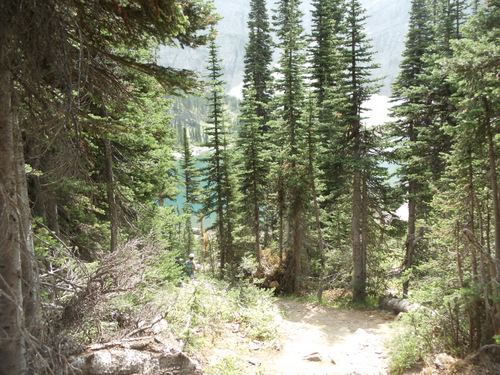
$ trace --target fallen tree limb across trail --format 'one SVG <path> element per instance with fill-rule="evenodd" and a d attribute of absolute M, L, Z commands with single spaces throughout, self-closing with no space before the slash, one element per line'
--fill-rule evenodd
<path fill-rule="evenodd" d="M 381 297 L 379 300 L 379 306 L 381 309 L 394 311 L 398 313 L 406 313 L 411 311 L 423 309 L 424 307 L 416 303 L 413 303 L 406 299 L 395 298 L 391 297 Z"/>

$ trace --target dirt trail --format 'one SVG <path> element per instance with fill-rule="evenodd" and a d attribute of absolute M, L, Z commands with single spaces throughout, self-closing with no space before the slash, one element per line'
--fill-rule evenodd
<path fill-rule="evenodd" d="M 261 361 L 260 374 L 267 375 L 356 375 L 378 375 L 387 374 L 388 360 L 383 341 L 392 334 L 390 324 L 395 317 L 379 312 L 368 312 L 314 305 L 291 300 L 281 300 L 277 302 L 284 315 L 279 327 L 281 348 L 275 351 L 256 351 L 254 355 Z M 305 360 L 305 357 L 317 352 L 322 361 Z"/>

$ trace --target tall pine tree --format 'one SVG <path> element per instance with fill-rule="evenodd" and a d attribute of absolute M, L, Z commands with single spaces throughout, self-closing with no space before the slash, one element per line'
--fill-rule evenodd
<path fill-rule="evenodd" d="M 310 135 L 317 140 L 314 153 L 318 154 L 317 167 L 320 171 L 323 183 L 321 192 L 317 190 L 315 185 L 311 186 L 314 196 L 322 195 L 322 206 L 327 212 L 336 214 L 340 217 L 346 217 L 339 212 L 339 201 L 347 183 L 344 158 L 346 154 L 346 134 L 343 130 L 341 121 L 346 101 L 341 89 L 340 83 L 345 75 L 346 65 L 343 53 L 345 5 L 344 0 L 318 0 L 313 2 L 312 23 L 312 42 L 310 48 L 310 67 L 311 83 L 316 101 L 314 132 L 310 131 Z M 337 239 L 346 238 L 338 230 L 328 239 L 333 247 L 338 248 L 342 246 Z M 343 228 L 348 225 L 333 225 L 329 227 Z M 323 253 L 323 246 L 320 241 L 319 252 Z M 320 229 L 317 237 L 323 237 Z M 313 198 L 314 204 L 318 204 L 318 200 Z M 314 214 L 318 216 L 319 207 Z M 329 226 L 325 222 L 322 226 Z"/>
<path fill-rule="evenodd" d="M 484 5 L 463 30 L 463 38 L 453 40 L 451 44 L 452 56 L 442 61 L 442 66 L 456 92 L 453 98 L 456 109 L 455 122 L 442 130 L 453 139 L 453 150 L 448 158 L 447 181 L 451 186 L 446 197 L 456 203 L 451 207 L 444 206 L 445 211 L 444 220 L 456 229 L 454 241 L 457 245 L 457 276 L 460 295 L 464 295 L 468 298 L 462 304 L 468 325 L 468 351 L 476 350 L 485 343 L 491 342 L 493 336 L 500 330 L 500 301 L 499 275 L 497 270 L 491 267 L 493 263 L 498 264 L 500 257 L 500 196 L 498 182 L 499 143 L 496 134 L 499 134 L 500 98 L 499 94 L 500 80 L 498 73 L 500 47 L 498 43 L 500 35 L 500 2 L 496 1 Z"/>
<path fill-rule="evenodd" d="M 199 173 L 196 167 L 196 161 L 192 154 L 192 151 L 190 145 L 190 140 L 186 126 L 183 129 L 183 150 L 181 164 L 182 172 L 184 176 L 183 183 L 185 190 L 185 196 L 184 213 L 186 216 L 185 239 L 186 246 L 185 255 L 187 255 L 193 252 L 194 240 L 194 236 L 192 228 L 193 223 L 194 205 L 200 202 L 200 198 L 201 192 L 198 179 L 199 177 Z"/>
<path fill-rule="evenodd" d="M 370 49 L 369 41 L 364 31 L 366 17 L 365 12 L 358 0 L 349 0 L 346 7 L 344 53 L 347 74 L 341 84 L 344 97 L 348 100 L 342 120 L 349 144 L 350 168 L 352 172 L 352 182 L 351 233 L 353 264 L 353 298 L 357 301 L 364 301 L 366 294 L 367 270 L 367 254 L 368 234 L 366 222 L 368 215 L 366 211 L 369 203 L 365 200 L 368 196 L 367 185 L 368 159 L 370 144 L 362 125 L 362 115 L 363 105 L 376 90 L 375 80 L 371 77 L 372 73 L 378 66 L 372 62 L 374 53 Z"/>
<path fill-rule="evenodd" d="M 207 67 L 209 91 L 206 96 L 210 110 L 208 118 L 208 126 L 206 130 L 209 140 L 206 144 L 210 149 L 210 155 L 205 158 L 206 167 L 203 172 L 204 179 L 206 186 L 203 208 L 205 215 L 216 214 L 214 226 L 217 233 L 217 241 L 219 253 L 221 274 L 224 274 L 226 266 L 232 259 L 233 251 L 233 235 L 232 231 L 234 218 L 232 185 L 229 180 L 232 176 L 230 155 L 228 148 L 229 140 L 224 99 L 226 97 L 222 71 L 218 54 L 218 47 L 215 41 L 215 33 L 212 29 L 213 37 L 210 42 L 208 63 Z"/>
<path fill-rule="evenodd" d="M 269 107 L 271 96 L 272 79 L 270 67 L 272 59 L 272 53 L 269 20 L 264 0 L 252 0 L 248 23 L 249 33 L 249 40 L 246 46 L 245 55 L 244 82 L 238 145 L 242 153 L 240 187 L 242 194 L 242 208 L 243 216 L 251 227 L 255 244 L 255 252 L 257 263 L 261 267 L 261 241 L 262 211 L 270 191 L 270 183 L 269 176 L 271 165 L 270 150 Z"/>
<path fill-rule="evenodd" d="M 419 160 L 423 153 L 420 140 L 419 129 L 431 126 L 433 119 L 427 110 L 430 103 L 428 97 L 422 94 L 422 87 L 425 83 L 424 75 L 428 66 L 426 55 L 433 42 L 433 32 L 430 15 L 425 6 L 427 0 L 412 0 L 409 28 L 406 40 L 406 47 L 403 53 L 403 59 L 400 65 L 401 70 L 393 86 L 393 99 L 399 103 L 391 109 L 397 120 L 391 124 L 391 136 L 396 146 L 393 154 L 395 162 L 401 166 L 399 170 L 399 179 L 404 187 L 408 203 L 408 223 L 403 270 L 409 270 L 413 266 L 418 239 L 416 224 L 418 219 L 424 219 L 428 211 L 428 206 L 430 197 L 428 183 L 424 170 L 427 165 Z M 403 285 L 403 295 L 407 296 L 410 280 L 406 280 Z"/>
<path fill-rule="evenodd" d="M 281 131 L 276 137 L 282 148 L 279 162 L 280 176 L 278 185 L 280 192 L 280 204 L 286 204 L 287 211 L 285 217 L 290 229 L 289 235 L 290 249 L 287 255 L 288 279 L 285 287 L 293 292 L 299 290 L 302 271 L 303 243 L 305 232 L 305 221 L 306 206 L 309 201 L 310 190 L 307 180 L 307 158 L 305 149 L 306 131 L 303 119 L 303 112 L 305 101 L 304 79 L 306 58 L 305 50 L 306 42 L 302 20 L 303 15 L 299 8 L 300 2 L 296 0 L 282 0 L 277 3 L 278 8 L 274 17 L 274 24 L 278 41 L 278 47 L 280 55 L 277 69 L 278 77 L 276 82 L 276 116 Z M 281 207 L 278 211 L 284 220 L 285 210 Z M 281 236 L 284 229 L 282 225 L 280 229 Z"/>

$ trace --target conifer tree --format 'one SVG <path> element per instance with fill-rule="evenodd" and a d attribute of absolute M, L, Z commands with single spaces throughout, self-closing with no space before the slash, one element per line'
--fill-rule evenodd
<path fill-rule="evenodd" d="M 243 216 L 246 222 L 250 224 L 255 242 L 255 254 L 258 265 L 261 266 L 261 232 L 262 212 L 270 187 L 269 178 L 271 158 L 269 148 L 269 133 L 262 131 L 263 118 L 258 116 L 258 104 L 253 100 L 254 92 L 244 94 L 244 102 L 242 106 L 242 111 L 238 142 L 238 147 L 241 153 L 241 157 L 240 178 L 239 177 Z"/>
<path fill-rule="evenodd" d="M 311 54 L 311 69 L 312 85 L 317 96 L 318 107 L 322 108 L 328 99 L 328 92 L 337 85 L 337 81 L 339 78 L 340 71 L 343 67 L 342 56 L 339 52 L 342 43 L 343 27 L 344 27 L 343 20 L 345 12 L 345 8 L 344 0 L 316 0 L 312 2 L 313 7 L 312 16 L 312 28 L 311 37 L 312 41 Z M 330 110 L 320 112 L 320 121 L 325 122 L 327 119 L 332 117 Z"/>
<path fill-rule="evenodd" d="M 498 286 L 499 273 L 491 268 L 492 263 L 498 264 L 500 257 L 500 203 L 498 181 L 498 139 L 494 135 L 499 133 L 500 100 L 497 94 L 500 83 L 498 72 L 498 57 L 500 50 L 498 43 L 500 35 L 500 3 L 496 1 L 485 4 L 463 29 L 463 38 L 453 40 L 451 44 L 452 56 L 442 61 L 442 66 L 456 92 L 453 98 L 456 111 L 456 122 L 452 125 L 444 128 L 445 133 L 453 139 L 453 148 L 447 158 L 446 182 L 451 186 L 443 195 L 449 200 L 457 203 L 452 207 L 447 203 L 442 205 L 441 225 L 456 228 L 453 236 L 448 236 L 456 245 L 456 288 L 463 299 L 459 308 L 464 310 L 462 316 L 467 319 L 468 340 L 465 344 L 470 351 L 475 350 L 485 343 L 490 341 L 500 328 L 500 320 L 498 319 L 500 290 Z"/>
<path fill-rule="evenodd" d="M 353 255 L 353 299 L 359 301 L 364 301 L 366 295 L 367 263 L 367 255 L 368 233 L 365 221 L 368 216 L 366 210 L 369 203 L 364 199 L 368 196 L 366 191 L 367 185 L 368 159 L 370 144 L 366 137 L 368 133 L 363 130 L 361 113 L 363 109 L 363 105 L 377 89 L 375 81 L 371 76 L 373 70 L 378 67 L 373 61 L 373 53 L 370 49 L 369 41 L 364 31 L 366 16 L 358 0 L 348 0 L 346 8 L 344 47 L 343 51 L 347 74 L 341 84 L 344 97 L 348 99 L 342 115 L 345 132 L 348 136 L 348 149 L 352 174 L 351 244 Z"/>
<path fill-rule="evenodd" d="M 426 56 L 427 66 L 424 78 L 428 81 L 422 86 L 423 90 L 420 94 L 428 100 L 427 112 L 429 112 L 433 119 L 432 123 L 420 127 L 420 140 L 426 145 L 426 149 L 423 153 L 425 157 L 422 163 L 429 166 L 427 178 L 432 181 L 438 181 L 445 168 L 445 162 L 441 156 L 447 153 L 452 147 L 451 139 L 443 131 L 444 126 L 454 125 L 454 107 L 451 99 L 456 89 L 446 78 L 446 73 L 440 68 L 439 60 L 445 57 L 450 57 L 452 53 L 451 48 L 451 40 L 461 38 L 462 27 L 467 17 L 465 0 L 433 0 L 430 9 L 432 28 L 431 32 L 434 37 L 433 43 L 429 48 Z"/>
<path fill-rule="evenodd" d="M 394 116 L 399 119 L 392 124 L 391 135 L 396 146 L 394 154 L 395 160 L 401 167 L 399 171 L 399 179 L 406 188 L 406 192 L 408 203 L 408 223 L 403 270 L 408 270 L 413 266 L 418 239 L 416 225 L 417 219 L 424 218 L 428 210 L 429 192 L 428 182 L 424 170 L 427 166 L 419 160 L 423 153 L 418 130 L 432 125 L 433 117 L 426 111 L 430 103 L 428 98 L 422 94 L 422 87 L 425 83 L 424 75 L 428 66 L 426 56 L 433 42 L 433 31 L 429 14 L 425 6 L 427 0 L 412 0 L 409 27 L 406 42 L 406 47 L 403 53 L 403 59 L 400 65 L 401 70 L 393 86 L 393 98 L 399 102 L 393 109 Z M 403 285 L 403 296 L 408 294 L 409 282 L 407 279 Z"/>
<path fill-rule="evenodd" d="M 262 118 L 262 132 L 266 131 L 267 124 L 269 120 L 269 103 L 271 98 L 272 92 L 271 61 L 272 63 L 272 39 L 270 33 L 270 25 L 265 0 L 251 0 L 248 25 L 249 33 L 248 35 L 249 39 L 245 49 L 244 69 L 243 88 L 243 93 L 247 92 L 247 97 L 253 92 L 251 96 L 257 105 L 256 111 L 256 115 Z M 245 96 L 243 101 L 245 102 Z"/>
<path fill-rule="evenodd" d="M 302 272 L 303 243 L 305 231 L 304 227 L 306 206 L 309 201 L 309 185 L 307 181 L 307 160 L 305 148 L 306 132 L 303 120 L 303 111 L 305 100 L 304 78 L 306 58 L 305 52 L 306 40 L 302 23 L 302 13 L 299 8 L 300 1 L 296 0 L 280 0 L 273 20 L 278 40 L 278 47 L 280 52 L 279 65 L 277 69 L 276 92 L 280 92 L 276 98 L 276 115 L 280 129 L 280 134 L 275 137 L 281 144 L 282 149 L 280 157 L 279 166 L 283 175 L 281 205 L 285 202 L 288 209 L 287 217 L 290 227 L 290 250 L 287 256 L 287 263 L 289 276 L 288 287 L 291 291 L 298 291 L 300 286 L 300 279 Z M 278 208 L 279 213 L 284 214 L 284 209 Z M 280 228 L 281 234 L 284 228 Z"/>
<path fill-rule="evenodd" d="M 347 182 L 346 163 L 344 159 L 347 154 L 345 149 L 347 145 L 346 133 L 343 128 L 341 120 L 346 101 L 340 85 L 345 76 L 346 64 L 345 57 L 342 53 L 345 33 L 345 0 L 319 0 L 313 2 L 311 46 L 310 48 L 311 60 L 310 66 L 311 85 L 315 92 L 317 110 L 315 109 L 317 124 L 314 126 L 317 140 L 316 151 L 318 155 L 317 166 L 321 174 L 322 190 L 315 192 L 316 187 L 312 186 L 314 195 L 322 194 L 322 206 L 327 212 L 337 214 L 341 217 L 347 216 L 341 214 L 339 208 L 342 194 L 346 189 Z M 340 230 L 330 231 L 331 236 L 329 240 L 333 247 L 339 248 L 343 246 L 338 242 L 347 237 Z M 332 228 L 345 228 L 347 225 L 324 225 Z M 321 254 L 323 249 L 319 249 Z"/>
<path fill-rule="evenodd" d="M 452 138 L 443 130 L 449 126 L 455 126 L 454 107 L 451 99 L 455 90 L 452 83 L 447 80 L 446 73 L 439 67 L 439 60 L 451 55 L 451 40 L 460 38 L 462 26 L 466 18 L 466 2 L 462 0 L 434 0 L 429 2 L 418 1 L 413 3 L 408 38 L 401 72 L 393 88 L 395 97 L 403 102 L 395 107 L 395 115 L 400 118 L 394 128 L 396 139 L 403 140 L 402 147 L 397 148 L 397 161 L 405 166 L 400 169 L 403 184 L 407 186 L 408 208 L 408 231 L 405 246 L 404 270 L 410 269 L 418 260 L 419 252 L 425 248 L 422 229 L 416 227 L 417 221 L 425 219 L 429 212 L 432 193 L 429 188 L 430 183 L 439 185 L 441 177 L 445 170 L 446 162 L 443 156 L 449 153 L 452 147 Z M 403 282 L 403 295 L 408 294 L 409 280 Z"/>
<path fill-rule="evenodd" d="M 270 155 L 270 146 L 271 148 L 269 123 L 269 104 L 271 97 L 271 89 L 272 81 L 270 67 L 272 56 L 270 29 L 266 7 L 264 0 L 252 0 L 248 23 L 249 33 L 249 40 L 246 46 L 245 55 L 243 98 L 241 106 L 241 115 L 238 139 L 238 147 L 242 153 L 241 162 L 240 190 L 242 194 L 242 205 L 241 210 L 251 227 L 255 244 L 255 252 L 257 263 L 261 267 L 261 232 L 262 212 L 265 202 L 270 190 L 269 177 L 271 160 Z"/>
<path fill-rule="evenodd" d="M 232 229 L 234 225 L 233 188 L 234 184 L 231 184 L 232 173 L 230 155 L 228 148 L 229 140 L 224 104 L 225 92 L 222 69 L 220 65 L 214 30 L 212 30 L 213 37 L 209 45 L 209 55 L 207 69 L 208 73 L 207 77 L 210 90 L 207 95 L 207 99 L 210 110 L 208 118 L 208 126 L 206 130 L 209 140 L 206 144 L 211 150 L 211 154 L 205 158 L 206 166 L 203 172 L 206 188 L 203 208 L 205 215 L 216 214 L 214 226 L 216 228 L 219 251 L 221 274 L 223 274 L 228 263 L 232 261 L 233 243 L 233 236 Z"/>
<path fill-rule="evenodd" d="M 27 277 L 36 273 L 36 266 L 25 262 L 33 259 L 28 196 L 22 148 L 19 142 L 23 130 L 29 128 L 50 139 L 57 134 L 76 134 L 75 143 L 81 144 L 82 121 L 89 112 L 85 109 L 94 97 L 101 97 L 103 92 L 109 94 L 108 98 L 116 102 L 127 102 L 127 89 L 115 74 L 116 66 L 125 66 L 157 77 L 167 91 L 191 88 L 194 83 L 192 73 L 160 66 L 153 62 L 146 62 L 119 54 L 120 49 L 135 50 L 143 46 L 150 37 L 157 42 L 190 47 L 205 44 L 206 36 L 198 33 L 214 20 L 211 16 L 211 7 L 201 2 L 190 2 L 188 6 L 182 6 L 176 1 L 157 1 L 153 3 L 141 1 L 115 2 L 65 0 L 61 1 L 23 1 L 15 0 L 0 2 L 0 137 L 2 141 L 0 151 L 0 197 L 1 231 L 8 240 L 2 241 L 0 255 L 0 319 L 3 323 L 2 336 L 0 343 L 0 373 L 25 375 L 27 368 L 25 337 L 35 335 L 40 326 L 28 322 L 39 313 L 39 303 L 36 299 L 37 279 Z M 92 131 L 104 130 L 99 126 L 92 126 Z M 25 111 L 21 125 L 21 107 Z"/>
<path fill-rule="evenodd" d="M 321 0 L 314 2 L 312 35 L 311 58 L 311 72 L 312 84 L 317 100 L 318 131 L 321 135 L 322 147 L 317 151 L 321 153 L 321 160 L 320 167 L 322 171 L 326 189 L 323 193 L 327 197 L 325 202 L 332 203 L 344 189 L 346 183 L 345 178 L 343 157 L 346 153 L 344 149 L 346 142 L 340 119 L 345 111 L 346 98 L 343 94 L 340 83 L 345 77 L 346 66 L 345 55 L 342 53 L 345 33 L 345 2 L 341 0 Z"/>
<path fill-rule="evenodd" d="M 307 99 L 307 106 L 303 116 L 305 117 L 304 121 L 306 126 L 306 138 L 307 162 L 307 168 L 308 174 L 307 178 L 309 182 L 314 213 L 315 229 L 317 234 L 318 252 L 318 257 L 322 271 L 324 270 L 324 239 L 319 201 L 318 180 L 319 180 L 318 176 L 320 173 L 318 166 L 319 149 L 321 146 L 320 137 L 320 133 L 318 130 L 319 121 L 317 115 L 316 98 L 314 94 L 310 93 Z"/>
<path fill-rule="evenodd" d="M 183 129 L 183 150 L 181 162 L 181 166 L 184 177 L 185 198 L 184 213 L 186 216 L 186 226 L 185 230 L 186 248 L 185 254 L 187 255 L 193 252 L 194 238 L 192 227 L 192 222 L 194 210 L 194 205 L 200 201 L 200 195 L 201 193 L 198 180 L 199 174 L 196 166 L 196 162 L 193 157 L 190 142 L 186 126 Z"/>

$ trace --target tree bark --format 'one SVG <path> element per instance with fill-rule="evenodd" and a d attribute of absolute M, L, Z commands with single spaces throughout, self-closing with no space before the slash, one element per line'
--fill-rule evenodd
<path fill-rule="evenodd" d="M 115 197 L 115 186 L 113 168 L 113 158 L 111 146 L 111 142 L 105 138 L 104 142 L 105 148 L 105 158 L 108 199 L 109 210 L 111 239 L 110 240 L 110 251 L 113 252 L 117 249 L 118 245 L 118 210 Z"/>
<path fill-rule="evenodd" d="M 473 170 L 472 161 L 470 158 L 468 163 L 469 187 L 469 218 L 470 228 L 474 236 L 475 234 L 475 216 L 474 212 L 476 199 L 475 200 L 474 181 L 474 177 Z M 473 280 L 478 281 L 479 272 L 478 269 L 478 258 L 476 248 L 473 246 L 470 247 L 471 252 L 472 270 Z"/>
<path fill-rule="evenodd" d="M 302 273 L 302 225 L 301 221 L 302 213 L 302 209 L 298 209 L 294 212 L 293 221 L 294 226 L 293 237 L 293 257 L 294 261 L 293 272 L 293 292 L 295 293 L 300 290 L 300 277 Z"/>
<path fill-rule="evenodd" d="M 1 327 L 0 334 L 0 374 L 26 374 L 25 343 L 22 332 L 24 321 L 23 308 L 21 246 L 23 239 L 20 235 L 21 216 L 23 210 L 19 207 L 18 190 L 19 190 L 15 157 L 16 153 L 15 134 L 12 107 L 12 89 L 11 74 L 7 67 L 7 47 L 0 45 L 0 180 L 0 316 Z M 7 41 L 6 35 L 0 35 L 0 41 Z"/>
<path fill-rule="evenodd" d="M 368 187 L 367 180 L 368 178 L 366 168 L 362 176 L 362 202 L 361 209 L 362 207 L 361 222 L 361 255 L 362 279 L 366 287 L 367 273 L 367 253 L 369 232 L 368 217 Z M 366 289 L 365 294 L 366 296 Z"/>
<path fill-rule="evenodd" d="M 284 246 L 284 203 L 283 179 L 280 175 L 278 182 L 278 205 L 279 227 L 279 250 L 280 266 L 284 265 L 283 264 Z"/>
<path fill-rule="evenodd" d="M 258 264 L 258 268 L 260 269 L 262 265 L 262 251 L 260 243 L 260 211 L 259 205 L 257 201 L 256 202 L 255 200 L 253 209 L 254 217 L 254 229 L 255 245 L 256 259 Z M 256 183 L 255 181 L 254 183 L 254 187 L 255 191 L 257 190 Z"/>
<path fill-rule="evenodd" d="M 311 126 L 308 129 L 308 145 L 309 143 L 308 151 L 308 165 L 309 177 L 311 182 L 310 185 L 313 203 L 313 207 L 315 215 L 316 230 L 318 237 L 318 250 L 320 255 L 320 259 L 322 271 L 324 270 L 324 248 L 323 239 L 320 216 L 320 211 L 319 207 L 317 194 L 316 189 L 316 179 L 313 160 L 314 162 L 313 145 L 312 129 Z"/>
<path fill-rule="evenodd" d="M 15 131 L 14 138 L 15 155 L 14 159 L 17 166 L 16 171 L 18 192 L 17 197 L 20 216 L 20 235 L 21 241 L 20 245 L 23 282 L 22 286 L 23 296 L 24 323 L 27 330 L 33 336 L 38 336 L 41 325 L 41 304 L 39 286 L 39 272 L 36 260 L 31 223 L 31 215 L 29 203 L 27 180 L 26 175 L 23 143 L 21 131 L 21 124 L 16 121 L 18 116 L 13 117 Z"/>
<path fill-rule="evenodd" d="M 386 310 L 391 310 L 399 313 L 403 312 L 404 313 L 411 311 L 416 310 L 423 308 L 421 305 L 414 303 L 409 302 L 407 299 L 403 299 L 387 297 L 382 297 L 379 301 L 379 308 Z"/>
<path fill-rule="evenodd" d="M 408 185 L 408 193 L 409 197 L 408 202 L 408 223 L 407 236 L 405 246 L 405 255 L 403 267 L 403 271 L 406 271 L 412 268 L 415 249 L 416 241 L 416 206 L 417 184 L 416 180 L 410 178 Z M 409 290 L 409 279 L 406 279 L 403 283 L 403 297 L 407 297 Z"/>
<path fill-rule="evenodd" d="M 496 158 L 494 142 L 493 137 L 493 131 L 491 127 L 491 121 L 489 115 L 489 104 L 486 98 L 485 101 L 485 106 L 486 116 L 485 123 L 486 127 L 489 150 L 489 156 L 491 179 L 491 183 L 493 202 L 494 224 L 494 242 L 495 256 L 497 260 L 500 259 L 500 208 L 499 197 L 498 180 L 496 168 Z"/>
<path fill-rule="evenodd" d="M 352 206 L 352 225 L 351 229 L 353 252 L 353 298 L 355 301 L 364 302 L 366 295 L 366 279 L 362 276 L 366 273 L 363 268 L 363 258 L 364 260 L 361 238 L 361 214 L 362 210 L 361 205 L 361 171 L 358 169 L 354 170 Z"/>
<path fill-rule="evenodd" d="M 500 208 L 498 182 L 496 167 L 496 158 L 495 147 L 493 137 L 493 132 L 491 124 L 491 117 L 488 99 L 484 98 L 485 119 L 484 119 L 488 143 L 489 156 L 491 179 L 491 184 L 493 205 L 494 241 L 494 258 L 497 266 L 494 272 L 494 278 L 496 281 L 493 292 L 494 293 L 493 297 L 495 302 L 496 310 L 494 318 L 494 329 L 496 333 L 500 330 L 500 302 L 498 302 L 500 295 L 500 288 L 498 285 L 500 275 L 498 273 L 498 263 L 500 260 Z"/>

